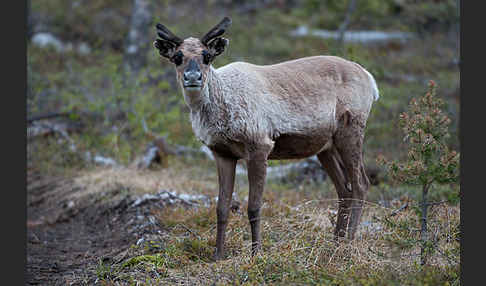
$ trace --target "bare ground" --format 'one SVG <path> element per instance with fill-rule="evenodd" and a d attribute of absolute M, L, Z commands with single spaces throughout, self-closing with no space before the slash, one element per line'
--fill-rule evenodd
<path fill-rule="evenodd" d="M 157 202 L 148 202 L 135 208 L 130 207 L 131 197 L 121 189 L 115 189 L 101 194 L 89 194 L 79 199 L 73 199 L 83 193 L 84 189 L 73 183 L 72 179 L 51 177 L 47 178 L 31 172 L 28 176 L 27 189 L 27 259 L 26 280 L 28 285 L 94 285 L 98 280 L 97 270 L 100 262 L 106 262 L 113 263 L 115 259 L 123 259 L 127 249 L 143 235 L 152 232 L 160 232 L 160 228 L 153 223 L 144 223 L 149 216 L 153 207 L 160 208 Z"/>

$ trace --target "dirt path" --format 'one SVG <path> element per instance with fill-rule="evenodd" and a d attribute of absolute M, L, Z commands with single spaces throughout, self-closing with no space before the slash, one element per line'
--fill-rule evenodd
<path fill-rule="evenodd" d="M 138 238 L 145 233 L 158 231 L 157 226 L 146 224 L 140 227 L 144 218 L 151 214 L 151 206 L 147 204 L 137 208 L 129 208 L 129 197 L 104 203 L 99 197 L 88 197 L 87 199 L 75 201 L 70 199 L 73 193 L 82 192 L 82 188 L 74 186 L 72 180 L 60 178 L 45 178 L 33 173 L 28 173 L 27 190 L 27 285 L 94 285 L 97 280 L 97 268 L 100 261 L 118 259 L 131 245 L 136 243 Z"/>

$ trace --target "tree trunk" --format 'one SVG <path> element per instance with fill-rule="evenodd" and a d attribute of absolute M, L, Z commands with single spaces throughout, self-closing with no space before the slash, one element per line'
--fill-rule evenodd
<path fill-rule="evenodd" d="M 344 21 L 341 24 L 339 28 L 339 37 L 338 41 L 340 46 L 342 47 L 343 46 L 345 30 L 346 32 L 347 28 L 351 21 L 351 17 L 356 7 L 357 0 L 349 0 L 349 3 L 347 11 L 345 17 Z"/>
<path fill-rule="evenodd" d="M 33 29 L 31 11 L 31 1 L 29 0 L 27 0 L 26 6 L 27 4 L 26 10 L 27 14 L 26 16 L 27 34 L 27 41 L 30 41 L 33 34 Z"/>
<path fill-rule="evenodd" d="M 460 8 L 460 0 L 456 0 L 457 8 L 457 15 L 458 19 L 456 25 L 456 56 L 458 64 L 460 65 L 460 15 L 461 17 Z"/>
<path fill-rule="evenodd" d="M 427 229 L 427 215 L 428 203 L 427 198 L 428 190 L 430 185 L 426 183 L 423 187 L 423 191 L 422 196 L 423 194 L 421 206 L 422 204 L 421 234 L 421 239 L 422 243 L 421 248 L 421 265 L 425 265 L 427 261 L 427 251 L 426 249 L 428 240 Z"/>
<path fill-rule="evenodd" d="M 126 39 L 124 57 L 124 62 L 126 69 L 137 74 L 146 64 L 147 58 L 147 53 L 151 46 L 150 43 L 150 31 L 152 20 L 152 10 L 150 6 L 150 1 L 146 0 L 133 0 L 133 8 L 131 18 L 131 22 L 127 38 Z"/>

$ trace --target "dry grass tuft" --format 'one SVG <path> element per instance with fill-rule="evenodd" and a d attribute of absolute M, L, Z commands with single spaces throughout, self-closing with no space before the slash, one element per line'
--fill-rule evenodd
<path fill-rule="evenodd" d="M 247 216 L 244 212 L 233 214 L 227 230 L 227 257 L 224 261 L 212 262 L 211 258 L 215 248 L 215 227 L 216 223 L 215 206 L 189 210 L 179 207 L 161 210 L 156 216 L 167 232 L 164 243 L 167 247 L 156 254 L 165 258 L 163 270 L 169 276 L 158 278 L 159 283 L 201 285 L 215 285 L 298 284 L 368 285 L 415 285 L 428 282 L 433 284 L 446 282 L 452 285 L 459 283 L 459 259 L 458 254 L 459 242 L 453 238 L 457 235 L 455 227 L 459 224 L 459 207 L 437 206 L 435 215 L 439 217 L 431 227 L 439 236 L 437 240 L 440 251 L 432 254 L 428 268 L 419 269 L 419 244 L 408 246 L 401 243 L 419 235 L 409 225 L 407 230 L 387 224 L 385 218 L 398 224 L 405 225 L 415 218 L 414 210 L 409 209 L 401 212 L 396 216 L 390 217 L 391 210 L 372 204 L 367 204 L 363 218 L 363 224 L 357 238 L 353 241 L 344 241 L 337 243 L 333 240 L 332 202 L 311 201 L 291 207 L 276 203 L 272 201 L 267 201 L 263 210 L 262 230 L 263 252 L 255 257 L 250 256 L 250 234 Z"/>
<path fill-rule="evenodd" d="M 173 168 L 141 171 L 135 168 L 128 167 L 112 168 L 99 167 L 88 171 L 79 172 L 81 174 L 74 179 L 74 184 L 85 191 L 74 194 L 77 198 L 88 195 L 98 194 L 121 188 L 127 189 L 128 193 L 135 196 L 138 196 L 149 193 L 153 194 L 163 190 L 168 190 L 180 193 L 193 194 L 201 194 L 208 195 L 212 197 L 217 196 L 217 188 L 216 181 L 212 173 L 205 172 L 198 168 L 188 168 L 181 170 L 182 167 L 176 164 Z"/>

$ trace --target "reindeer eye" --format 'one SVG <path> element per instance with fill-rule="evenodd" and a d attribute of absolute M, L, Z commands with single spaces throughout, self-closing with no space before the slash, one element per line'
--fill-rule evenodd
<path fill-rule="evenodd" d="M 203 63 L 207 65 L 208 64 L 210 63 L 211 59 L 211 54 L 207 51 L 205 49 L 202 53 L 203 59 Z"/>
<path fill-rule="evenodd" d="M 176 66 L 180 66 L 178 65 L 182 64 L 183 58 L 183 53 L 180 51 L 178 51 L 171 59 L 171 60 Z"/>

